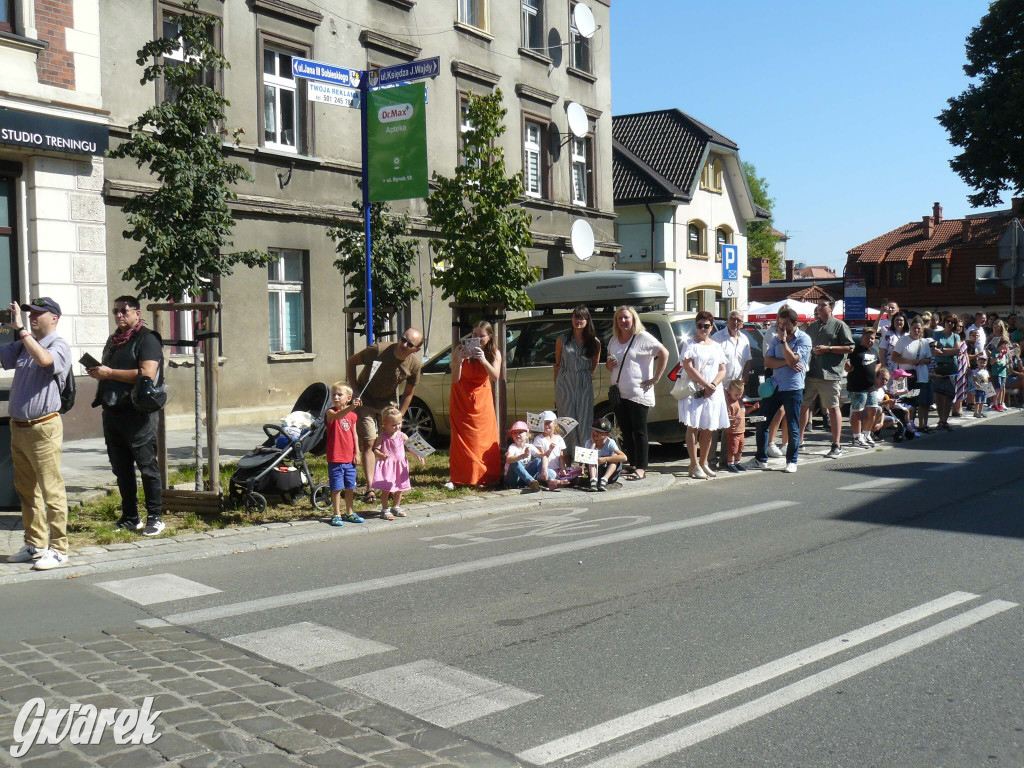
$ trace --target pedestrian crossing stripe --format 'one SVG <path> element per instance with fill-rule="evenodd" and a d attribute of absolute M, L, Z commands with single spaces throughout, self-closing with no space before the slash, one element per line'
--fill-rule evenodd
<path fill-rule="evenodd" d="M 161 573 L 152 575 L 121 580 L 100 582 L 94 585 L 130 601 L 143 605 L 148 605 L 185 599 L 219 593 L 219 589 L 169 573 Z"/>
<path fill-rule="evenodd" d="M 394 651 L 394 647 L 374 641 L 357 637 L 337 629 L 309 622 L 300 623 L 224 638 L 224 641 L 274 661 L 299 669 L 309 669 L 380 653 Z"/>

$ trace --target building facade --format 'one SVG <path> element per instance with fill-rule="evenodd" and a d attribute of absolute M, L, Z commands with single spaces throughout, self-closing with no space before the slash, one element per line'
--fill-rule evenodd
<path fill-rule="evenodd" d="M 669 308 L 685 311 L 707 310 L 722 318 L 733 308 L 745 309 L 748 303 L 746 229 L 747 222 L 769 215 L 755 205 L 744 177 L 736 143 L 677 109 L 613 117 L 613 165 L 617 238 L 623 247 L 617 264 L 620 269 L 650 271 L 662 274 L 670 290 Z M 735 244 L 739 250 L 740 278 L 738 296 L 722 296 L 722 245 Z"/>
<path fill-rule="evenodd" d="M 232 247 L 268 249 L 277 259 L 268 269 L 239 269 L 216 286 L 223 305 L 221 351 L 221 420 L 225 423 L 280 416 L 310 382 L 344 379 L 345 358 L 365 341 L 357 334 L 350 344 L 346 314 L 347 279 L 332 266 L 337 254 L 326 232 L 335 221 L 354 221 L 361 166 L 360 111 L 311 101 L 307 82 L 290 74 L 293 56 L 363 70 L 440 56 L 441 75 L 426 82 L 429 171 L 450 177 L 457 166 L 466 94 L 486 94 L 500 88 L 507 113 L 502 144 L 510 174 L 523 170 L 527 189 L 522 203 L 534 216 L 530 262 L 548 276 L 611 267 L 617 253 L 612 223 L 609 0 L 587 0 L 598 29 L 590 39 L 576 33 L 572 0 L 358 0 L 354 2 L 295 0 L 201 0 L 200 10 L 224 21 L 215 40 L 232 65 L 215 83 L 229 101 L 226 127 L 245 129 L 239 146 L 225 146 L 226 155 L 248 168 L 255 181 L 238 186 Z M 147 108 L 164 97 L 159 86 L 140 87 L 136 51 L 155 36 L 173 36 L 182 6 L 174 0 L 100 0 L 104 106 L 109 110 L 113 145 L 128 136 L 128 126 Z M 391 334 L 413 324 L 427 332 L 427 354 L 443 348 L 450 338 L 449 300 L 430 288 L 429 226 L 424 199 L 393 203 L 394 210 L 409 212 L 420 248 L 416 269 L 424 299 L 400 310 Z M 152 188 L 156 181 L 130 161 L 106 161 L 107 246 L 111 295 L 133 291 L 118 275 L 138 257 L 137 244 L 120 236 L 126 224 L 121 208 L 126 198 Z M 595 231 L 595 255 L 584 262 L 573 256 L 569 241 L 570 226 L 583 217 Z M 575 101 L 587 114 L 587 134 L 576 139 L 568 130 L 566 108 Z M 181 396 L 168 406 L 169 423 L 190 418 L 191 397 Z M 168 372 L 173 389 L 191 393 L 191 372 L 180 368 Z M 190 320 L 182 316 L 171 337 L 186 338 Z M 171 361 L 185 364 L 190 356 L 183 349 Z"/>
<path fill-rule="evenodd" d="M 0 3 L 0 150 L 0 306 L 15 298 L 24 302 L 39 296 L 50 296 L 60 304 L 63 313 L 57 330 L 71 344 L 74 360 L 84 351 L 101 349 L 106 336 L 108 316 L 105 212 L 102 194 L 104 166 L 103 154 L 108 145 L 107 116 L 102 107 L 98 0 L 6 0 Z M 88 408 L 79 407 L 65 416 L 65 433 L 72 436 L 88 430 Z M 0 372 L 0 392 L 9 388 L 12 372 Z M 85 381 L 80 399 L 91 398 L 91 384 Z M 5 328 L 0 334 L 0 344 L 14 338 Z"/>

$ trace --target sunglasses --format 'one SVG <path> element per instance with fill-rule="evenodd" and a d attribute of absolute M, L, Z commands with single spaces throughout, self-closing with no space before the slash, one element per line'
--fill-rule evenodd
<path fill-rule="evenodd" d="M 417 344 L 410 341 L 404 336 L 401 339 L 401 343 L 406 347 L 412 349 L 416 348 Z"/>
<path fill-rule="evenodd" d="M 134 311 L 134 308 L 129 307 L 127 308 L 113 308 L 112 313 L 114 316 L 127 315 L 129 312 Z"/>
<path fill-rule="evenodd" d="M 713 326 L 709 323 L 699 323 L 694 326 L 698 329 L 709 329 Z"/>

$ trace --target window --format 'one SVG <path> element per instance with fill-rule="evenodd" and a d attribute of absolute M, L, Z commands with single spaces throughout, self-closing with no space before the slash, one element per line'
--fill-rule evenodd
<path fill-rule="evenodd" d="M 728 228 L 722 227 L 716 228 L 716 261 L 721 262 L 722 260 L 723 246 L 732 242 L 732 233 Z"/>
<path fill-rule="evenodd" d="M 939 285 L 943 284 L 943 264 L 941 260 L 934 260 L 929 262 L 928 267 L 928 285 Z"/>
<path fill-rule="evenodd" d="M 17 242 L 16 179 L 12 176 L 0 175 L 0 294 L 5 300 L 11 297 L 20 297 L 22 294 L 19 283 L 19 251 Z M 0 335 L 0 343 L 6 343 L 13 340 L 13 335 L 8 333 Z"/>
<path fill-rule="evenodd" d="M 595 207 L 592 191 L 592 159 L 591 155 L 592 141 L 590 137 L 583 138 L 572 138 L 571 145 L 572 191 L 572 203 L 576 205 Z"/>
<path fill-rule="evenodd" d="M 574 3 L 570 7 L 570 67 L 589 73 L 592 72 L 590 40 L 582 36 L 576 28 L 572 16 L 572 10 Z"/>
<path fill-rule="evenodd" d="M 459 0 L 459 21 L 465 24 L 484 30 L 488 30 L 487 7 L 488 0 Z"/>
<path fill-rule="evenodd" d="M 705 227 L 700 221 L 688 223 L 688 255 L 691 257 L 707 257 Z"/>
<path fill-rule="evenodd" d="M 276 260 L 270 263 L 268 278 L 269 324 L 269 344 L 271 353 L 308 351 L 306 325 L 308 315 L 306 281 L 308 270 L 308 256 L 304 251 L 285 249 L 268 249 Z"/>
<path fill-rule="evenodd" d="M 536 51 L 545 52 L 544 35 L 544 0 L 522 0 L 522 47 Z"/>
<path fill-rule="evenodd" d="M 906 287 L 907 283 L 907 263 L 897 263 L 890 266 L 890 287 Z"/>
<path fill-rule="evenodd" d="M 464 152 L 466 145 L 466 135 L 473 127 L 469 117 L 469 110 L 468 97 L 464 95 L 460 95 L 460 118 L 459 129 L 460 133 L 459 142 L 460 164 L 465 165 L 470 162 L 464 157 Z M 477 167 L 481 166 L 479 160 L 475 160 L 474 163 Z"/>
<path fill-rule="evenodd" d="M 0 31 L 15 32 L 14 26 L 15 16 L 14 10 L 15 0 L 0 0 Z"/>
<path fill-rule="evenodd" d="M 544 127 L 538 122 L 526 121 L 524 131 L 523 163 L 525 194 L 530 197 L 541 198 L 546 197 L 547 164 L 544 149 L 542 145 L 542 137 L 544 133 Z"/>
<path fill-rule="evenodd" d="M 976 294 L 985 295 L 995 295 L 998 281 L 996 271 L 996 267 L 993 265 L 975 265 L 975 290 Z"/>
<path fill-rule="evenodd" d="M 180 15 L 166 12 L 163 14 L 162 33 L 164 38 L 175 40 L 179 43 L 179 48 L 164 56 L 164 64 L 168 67 L 180 65 L 187 61 L 181 32 Z M 176 101 L 177 93 L 161 78 L 159 99 L 161 103 Z M 217 73 L 213 70 L 207 70 L 203 75 L 203 82 L 208 86 L 217 89 Z M 212 28 L 210 32 L 212 42 L 217 46 L 216 28 Z"/>
<path fill-rule="evenodd" d="M 876 283 L 876 269 L 874 264 L 861 264 L 860 266 L 864 279 L 864 283 L 866 287 L 875 287 Z"/>
<path fill-rule="evenodd" d="M 301 123 L 296 82 L 292 75 L 292 54 L 266 46 L 263 51 L 263 142 L 265 146 L 283 151 L 296 153 L 300 152 Z"/>
<path fill-rule="evenodd" d="M 702 171 L 700 183 L 701 188 L 717 192 L 721 192 L 723 188 L 723 165 L 721 160 L 717 158 L 709 158 Z"/>

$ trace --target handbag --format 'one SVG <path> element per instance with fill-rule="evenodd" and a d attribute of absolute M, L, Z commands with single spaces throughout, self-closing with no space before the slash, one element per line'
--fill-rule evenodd
<path fill-rule="evenodd" d="M 701 389 L 688 377 L 684 375 L 677 379 L 670 393 L 675 399 L 681 401 L 694 395 Z"/>
<path fill-rule="evenodd" d="M 622 400 L 618 382 L 621 377 L 622 369 L 631 347 L 635 340 L 635 336 L 633 336 L 623 355 L 623 359 L 618 363 L 618 375 L 615 383 L 610 386 L 608 392 L 608 400 L 609 404 L 613 409 L 618 407 Z"/>
<path fill-rule="evenodd" d="M 131 403 L 136 410 L 145 413 L 152 413 L 163 409 L 167 401 L 167 394 L 164 385 L 157 387 L 149 376 L 139 376 L 131 392 Z"/>
<path fill-rule="evenodd" d="M 769 398 L 774 395 L 777 388 L 777 385 L 773 379 L 767 378 L 758 386 L 758 394 L 760 398 L 765 399 Z"/>

